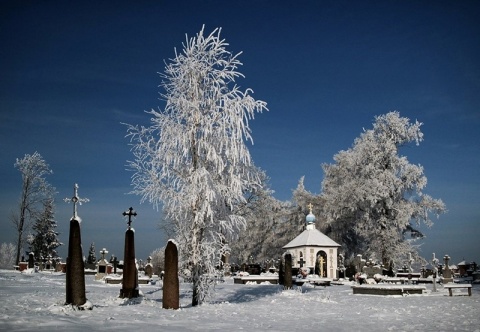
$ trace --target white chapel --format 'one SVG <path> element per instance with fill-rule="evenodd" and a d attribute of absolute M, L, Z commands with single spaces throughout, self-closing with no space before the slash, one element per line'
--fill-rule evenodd
<path fill-rule="evenodd" d="M 306 229 L 293 240 L 283 247 L 292 255 L 292 267 L 297 268 L 306 267 L 319 276 L 325 278 L 337 278 L 337 263 L 338 249 L 340 245 L 315 228 L 315 217 L 312 212 L 312 204 L 309 204 L 309 213 L 306 217 Z"/>

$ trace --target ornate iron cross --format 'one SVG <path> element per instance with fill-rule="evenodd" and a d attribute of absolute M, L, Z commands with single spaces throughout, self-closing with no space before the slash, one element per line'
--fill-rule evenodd
<path fill-rule="evenodd" d="M 71 198 L 65 198 L 64 201 L 68 203 L 71 202 L 73 203 L 73 219 L 76 219 L 77 215 L 77 202 L 80 206 L 82 203 L 86 203 L 90 201 L 88 198 L 82 198 L 78 197 L 78 188 L 79 188 L 78 184 L 75 183 L 74 186 L 74 196 Z"/>
<path fill-rule="evenodd" d="M 137 214 L 133 209 L 131 206 L 128 211 L 128 212 L 126 211 L 121 214 L 124 216 L 128 216 L 128 228 L 131 228 L 132 216 L 136 216 Z"/>

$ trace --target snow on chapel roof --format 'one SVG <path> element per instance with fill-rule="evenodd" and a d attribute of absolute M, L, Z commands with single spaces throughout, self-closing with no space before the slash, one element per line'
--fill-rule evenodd
<path fill-rule="evenodd" d="M 285 249 L 306 246 L 311 246 L 334 247 L 340 247 L 340 245 L 318 230 L 316 229 L 306 229 L 299 235 L 294 239 L 282 248 Z"/>
<path fill-rule="evenodd" d="M 306 218 L 306 229 L 298 236 L 293 240 L 283 247 L 284 249 L 307 246 L 333 247 L 340 247 L 340 245 L 321 232 L 315 228 L 315 217 L 312 212 L 312 205 L 310 202 L 309 206 L 309 213 Z"/>

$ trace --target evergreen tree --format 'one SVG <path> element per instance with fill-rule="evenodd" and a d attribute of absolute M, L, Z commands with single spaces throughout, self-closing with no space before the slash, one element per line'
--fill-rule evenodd
<path fill-rule="evenodd" d="M 331 227 L 331 232 L 346 252 L 346 258 L 351 258 L 357 254 L 367 255 L 387 265 L 392 261 L 400 264 L 410 252 L 414 256 L 419 254 L 413 240 L 423 235 L 415 228 L 422 223 L 430 227 L 432 223 L 429 217 L 429 211 L 438 215 L 446 211 L 444 203 L 427 195 L 422 192 L 427 182 L 422 166 L 410 164 L 405 156 L 399 156 L 400 148 L 412 142 L 418 143 L 424 139 L 420 128 L 422 124 L 418 122 L 410 123 L 409 119 L 400 117 L 399 112 L 392 112 L 376 117 L 373 129 L 365 130 L 355 141 L 352 147 L 346 151 L 341 151 L 334 156 L 335 164 L 323 164 L 325 175 L 322 184 L 325 216 Z"/>
<path fill-rule="evenodd" d="M 87 264 L 96 264 L 97 261 L 95 247 L 94 243 L 92 242 L 89 249 L 89 253 L 87 259 Z"/>
<path fill-rule="evenodd" d="M 54 203 L 52 198 L 48 200 L 44 201 L 44 207 L 42 212 L 36 216 L 35 223 L 32 228 L 35 233 L 30 235 L 28 238 L 28 242 L 30 245 L 30 252 L 33 252 L 37 260 L 42 257 L 45 258 L 49 256 L 54 257 L 58 256 L 56 249 L 62 244 L 59 240 L 58 236 L 59 234 L 56 230 L 57 224 L 54 218 Z"/>

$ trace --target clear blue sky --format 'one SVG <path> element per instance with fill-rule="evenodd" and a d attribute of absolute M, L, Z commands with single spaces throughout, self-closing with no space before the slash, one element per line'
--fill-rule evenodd
<path fill-rule="evenodd" d="M 480 1 L 311 1 L 168 1 L 81 1 L 0 1 L 0 122 L 1 166 L 0 209 L 3 213 L 0 242 L 14 242 L 15 234 L 7 216 L 15 207 L 21 188 L 20 173 L 12 167 L 16 158 L 38 151 L 55 171 L 48 179 L 57 189 L 56 217 L 64 246 L 60 252 L 65 257 L 68 240 L 68 222 L 72 214 L 72 206 L 63 202 L 63 198 L 73 196 L 73 183 L 78 182 L 80 195 L 92 201 L 80 207 L 83 246 L 86 255 L 90 242 L 95 242 L 97 253 L 103 247 L 122 258 L 126 222 L 120 214 L 131 206 L 139 213 L 135 221 L 137 257 L 144 258 L 156 248 L 164 246 L 166 240 L 157 226 L 162 215 L 147 204 L 140 204 L 137 196 L 129 195 L 131 173 L 125 171 L 126 160 L 131 158 L 122 122 L 149 125 L 149 116 L 143 111 L 164 106 L 158 95 L 165 59 L 173 58 L 175 46 L 179 50 L 186 34 L 193 36 L 205 25 L 208 32 L 219 26 L 233 53 L 243 51 L 241 72 L 247 77 L 237 82 L 244 88 L 251 87 L 255 92 L 254 97 L 266 101 L 270 111 L 257 116 L 252 124 L 254 143 L 250 150 L 256 164 L 267 171 L 277 199 L 288 200 L 300 177 L 304 175 L 307 189 L 318 194 L 323 176 L 321 164 L 332 162 L 334 153 L 350 147 L 363 128 L 371 128 L 374 116 L 397 110 L 403 116 L 423 122 L 424 143 L 401 150 L 411 162 L 423 164 L 428 181 L 425 193 L 444 200 L 449 211 L 427 230 L 422 251 L 428 259 L 434 251 L 439 258 L 448 253 L 455 263 L 480 259 Z"/>

